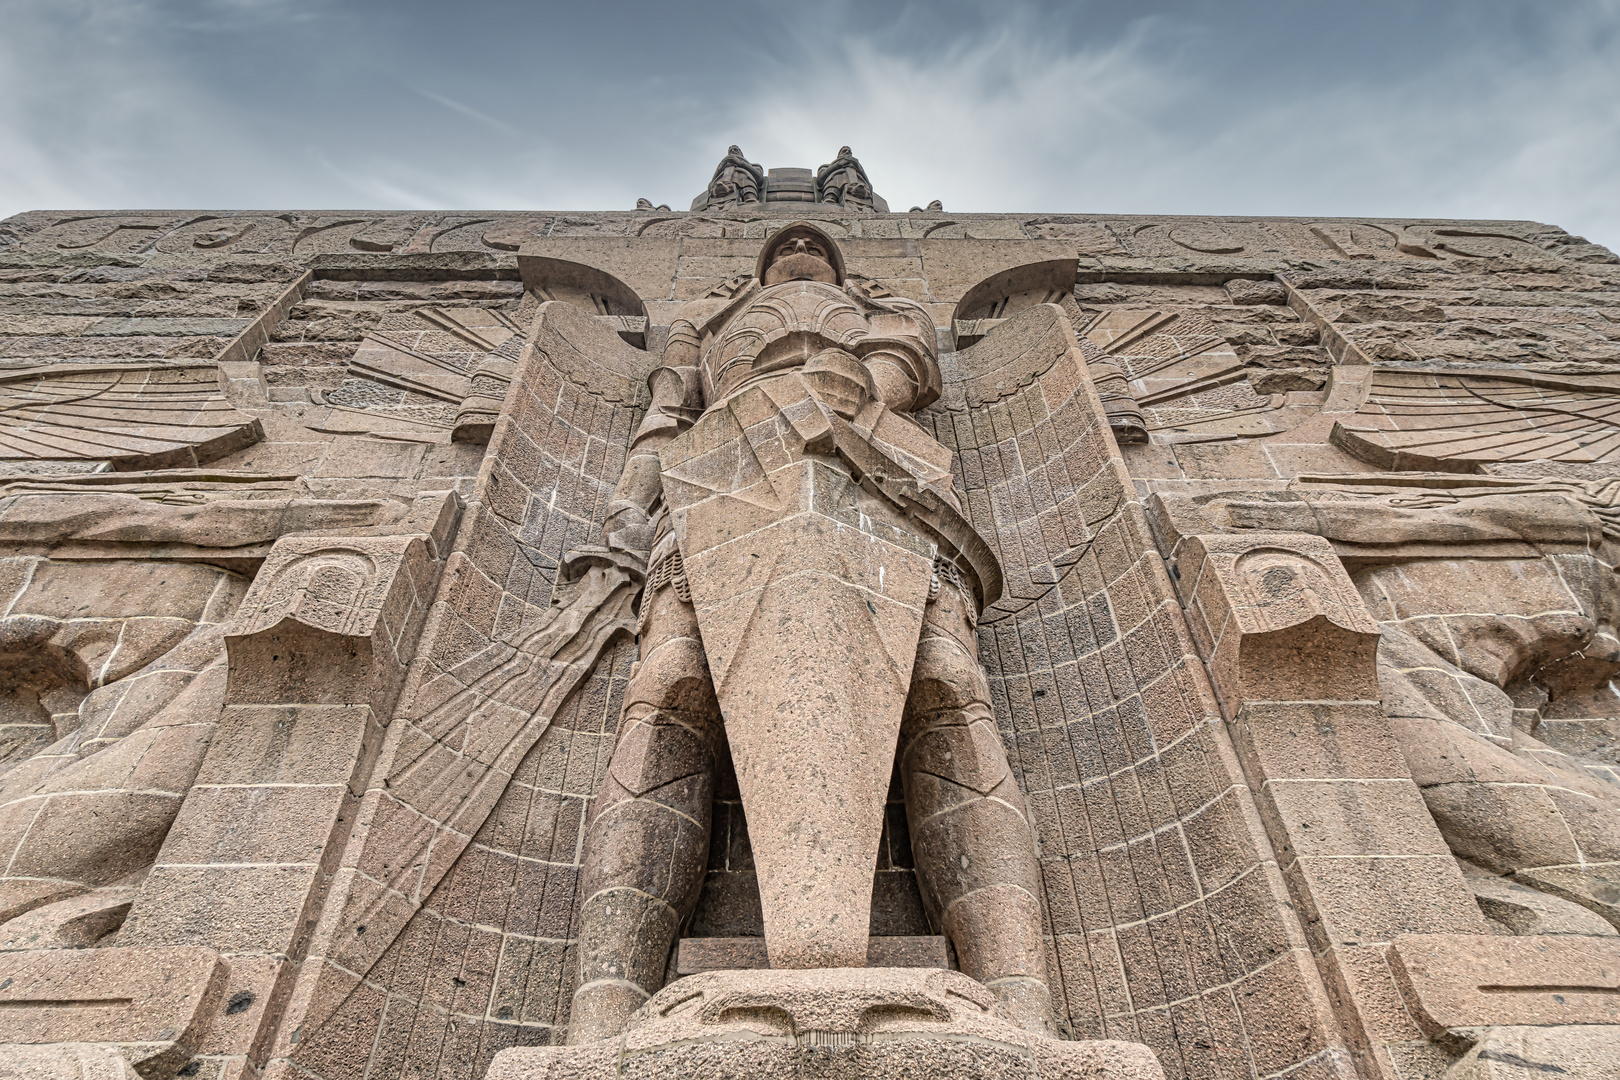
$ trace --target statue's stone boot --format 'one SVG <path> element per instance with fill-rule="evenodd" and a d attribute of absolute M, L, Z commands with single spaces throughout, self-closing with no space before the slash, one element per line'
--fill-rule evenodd
<path fill-rule="evenodd" d="M 962 972 L 980 981 L 998 997 L 1005 1015 L 1030 1031 L 1047 1032 L 1051 1016 L 1039 898 L 1041 887 L 1032 831 L 989 702 L 989 688 L 977 660 L 970 601 L 958 588 L 945 586 L 928 606 L 902 732 L 899 760 L 906 798 L 910 834 L 924 904 L 933 925 L 953 942 Z"/>
<path fill-rule="evenodd" d="M 700 891 L 708 848 L 716 759 L 724 742 L 690 608 L 667 583 L 648 600 L 650 611 L 644 639 L 645 654 L 626 693 L 625 711 L 588 834 L 582 878 L 579 942 L 580 983 L 571 1005 L 569 1041 L 588 1044 L 619 1033 L 626 1019 L 663 985 L 670 950 L 681 922 L 691 913 Z"/>

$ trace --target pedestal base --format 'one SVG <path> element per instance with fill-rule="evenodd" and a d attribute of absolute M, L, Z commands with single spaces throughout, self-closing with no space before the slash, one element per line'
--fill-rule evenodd
<path fill-rule="evenodd" d="M 1019 1028 L 996 1013 L 994 996 L 979 983 L 957 972 L 912 968 L 712 971 L 677 980 L 656 995 L 632 1017 L 621 1036 L 583 1047 L 513 1048 L 496 1055 L 486 1080 L 716 1080 L 738 1076 L 787 1080 L 898 1080 L 926 1075 L 932 1080 L 1159 1080 L 1165 1076 L 1150 1049 L 1139 1044 L 1109 1041 L 1065 1042 Z"/>

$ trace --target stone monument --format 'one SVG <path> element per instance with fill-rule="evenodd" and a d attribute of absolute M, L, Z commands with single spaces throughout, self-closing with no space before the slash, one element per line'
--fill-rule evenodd
<path fill-rule="evenodd" d="M 25 212 L 0 224 L 0 1076 L 232 1080 L 551 1080 L 627 1076 L 1428 1078 L 1620 1077 L 1620 258 L 1537 222 L 947 214 L 939 202 L 893 214 L 848 146 L 818 169 L 758 166 L 733 145 L 686 213 L 644 198 L 624 213 Z"/>

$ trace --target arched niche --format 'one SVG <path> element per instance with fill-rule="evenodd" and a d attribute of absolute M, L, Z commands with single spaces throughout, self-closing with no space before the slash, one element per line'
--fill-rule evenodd
<path fill-rule="evenodd" d="M 953 324 L 958 348 L 964 348 L 979 340 L 1002 320 L 1030 307 L 1045 303 L 1055 303 L 1072 293 L 1077 277 L 1077 259 L 1067 258 L 1024 264 L 1001 271 L 981 281 L 966 292 L 958 303 L 953 315 Z"/>
<path fill-rule="evenodd" d="M 565 301 L 611 324 L 620 336 L 634 347 L 645 348 L 647 313 L 644 302 L 634 289 L 612 274 L 587 264 L 541 255 L 519 255 L 519 267 L 525 289 L 543 301 Z"/>

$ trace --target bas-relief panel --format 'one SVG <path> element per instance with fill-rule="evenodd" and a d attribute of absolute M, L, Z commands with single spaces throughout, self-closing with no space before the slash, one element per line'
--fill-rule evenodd
<path fill-rule="evenodd" d="M 363 253 L 414 255 L 457 252 L 510 253 L 532 238 L 590 235 L 671 238 L 763 238 L 785 212 L 825 222 L 834 237 L 885 239 L 1061 240 L 1073 244 L 1078 258 L 1166 258 L 1303 259 L 1444 262 L 1458 259 L 1569 260 L 1607 263 L 1614 257 L 1603 248 L 1550 226 L 1529 222 L 1452 222 L 1425 220 L 1200 219 L 1045 215 L 948 214 L 932 209 L 904 214 L 841 214 L 837 208 L 797 203 L 770 211 L 745 206 L 691 213 L 672 213 L 649 208 L 617 213 L 335 213 L 179 212 L 157 215 L 24 213 L 6 221 L 0 244 L 40 254 L 83 252 L 130 255 L 236 256 L 246 254 L 329 255 Z"/>
<path fill-rule="evenodd" d="M 1206 286 L 1201 309 L 1169 304 L 1163 284 L 1078 286 L 1077 292 L 1128 373 L 1150 427 L 1147 443 L 1123 447 L 1138 490 L 1150 495 L 1156 536 L 1189 610 L 1207 610 L 1241 591 L 1197 551 L 1211 543 L 1261 543 L 1298 553 L 1328 540 L 1377 627 L 1376 690 L 1385 728 L 1359 736 L 1360 746 L 1396 751 L 1395 768 L 1343 758 L 1331 771 L 1297 772 L 1300 755 L 1346 755 L 1323 721 L 1337 708 L 1341 730 L 1367 726 L 1356 705 L 1247 703 L 1241 665 L 1222 658 L 1220 622 L 1211 622 L 1200 641 L 1292 894 L 1329 984 L 1357 1007 L 1339 1017 L 1364 1072 L 1390 1076 L 1428 1068 L 1466 1077 L 1496 1037 L 1377 1020 L 1371 1002 L 1403 999 L 1415 1017 L 1427 1006 L 1403 964 L 1418 941 L 1464 935 L 1446 949 L 1502 950 L 1533 966 L 1537 935 L 1583 935 L 1597 951 L 1614 930 L 1607 831 L 1617 800 L 1607 748 L 1616 725 L 1603 657 L 1610 655 L 1610 446 L 1616 431 L 1606 408 L 1616 364 L 1615 279 L 1600 263 L 1560 264 L 1526 248 L 1528 232 L 1417 226 L 1390 236 L 1402 261 L 1350 250 L 1379 238 L 1321 230 L 1357 262 L 1282 271 L 1270 282 L 1226 281 L 1227 307 Z M 1201 362 L 1244 384 L 1253 397 L 1199 413 Z M 1346 650 L 1309 660 L 1312 638 L 1302 623 L 1294 638 L 1299 685 Z M 1385 850 L 1387 862 L 1368 863 L 1352 893 L 1318 859 L 1363 860 Z M 1207 310 L 1223 324 L 1204 340 L 1176 337 L 1172 328 Z M 1436 851 L 1457 867 L 1406 872 L 1400 860 L 1432 860 Z M 1286 759 L 1269 740 L 1277 725 L 1294 724 Z M 1356 793 L 1384 784 L 1386 807 L 1376 811 Z M 1426 910 L 1401 910 L 1422 879 Z M 1179 368 L 1188 375 L 1163 390 L 1152 378 Z M 1338 688 L 1314 697 L 1369 697 Z M 1540 1049 L 1540 1068 L 1565 1067 Z"/>
<path fill-rule="evenodd" d="M 1615 359 L 1613 256 L 1544 225 L 837 214 L 823 223 L 834 240 L 914 240 L 918 252 L 857 280 L 878 302 L 916 292 L 949 343 L 970 315 L 977 333 L 943 355 L 942 401 L 918 416 L 951 451 L 965 510 L 1007 571 L 1007 599 L 985 612 L 978 631 L 997 723 L 1039 838 L 1047 960 L 1061 1030 L 1069 1038 L 1117 1037 L 1148 1043 L 1170 1075 L 1267 1075 L 1307 1062 L 1328 1076 L 1451 1060 L 1428 1034 L 1374 1030 L 1376 995 L 1427 993 L 1389 974 L 1381 984 L 1360 955 L 1323 953 L 1324 907 L 1313 864 L 1292 858 L 1296 819 L 1263 792 L 1261 824 L 1250 788 L 1267 789 L 1257 741 L 1233 751 L 1216 701 L 1228 701 L 1161 561 L 1164 513 L 1189 535 L 1257 530 L 1327 538 L 1383 631 L 1380 677 L 1412 688 L 1384 705 L 1431 828 L 1465 861 L 1458 887 L 1473 928 L 1511 936 L 1549 932 L 1604 936 L 1607 911 L 1589 870 L 1602 853 L 1613 710 L 1605 700 L 1608 369 Z M 513 255 L 547 237 L 755 241 L 784 218 L 738 210 L 675 214 L 298 214 L 28 215 L 5 222 L 1 362 L 216 357 L 283 299 L 304 265 L 317 269 L 266 328 L 244 391 L 236 373 L 224 400 L 260 426 L 248 447 L 228 447 L 209 475 L 161 474 L 41 493 L 52 505 L 15 503 L 7 542 L 31 544 L 27 558 L 81 554 L 184 561 L 249 578 L 283 533 L 376 530 L 434 533 L 397 508 L 425 492 L 459 490 L 468 501 L 421 650 L 457 686 L 502 672 L 587 593 L 595 672 L 542 706 L 551 674 L 501 707 L 546 717 L 543 733 L 508 763 L 495 748 L 530 728 L 456 706 L 402 705 L 396 731 L 421 731 L 414 748 L 380 728 L 354 727 L 354 769 L 343 780 L 360 800 L 333 818 L 315 931 L 231 961 L 232 983 L 223 999 L 283 1002 L 304 1024 L 296 1046 L 259 1005 L 230 1015 L 255 1028 L 193 1048 L 208 1068 L 247 1057 L 322 1076 L 477 1075 L 503 1046 L 561 1039 L 575 966 L 576 893 L 588 805 L 607 763 L 633 651 L 611 617 L 613 569 L 560 570 L 606 516 L 632 423 L 618 405 L 569 388 L 615 378 L 553 349 L 544 402 L 533 407 L 508 391 L 539 303 L 564 298 L 628 346 L 660 346 L 664 310 L 651 304 L 637 326 L 588 290 L 577 296 L 524 287 Z M 980 278 L 931 271 L 931 244 L 1066 243 L 1077 260 L 1076 283 L 957 314 L 950 307 Z M 152 918 L 153 889 L 139 880 L 89 882 L 92 903 L 29 930 L 79 942 L 93 913 L 101 945 L 119 943 L 121 918 L 149 943 L 225 940 Z M 1571 853 L 1491 824 L 1530 813 L 1515 798 L 1547 799 L 1577 839 Z M 20 721 L 19 739 L 60 738 L 63 676 L 18 668 L 17 694 L 40 702 L 53 730 Z M 1410 748 L 1455 724 L 1465 775 Z M 743 294 L 748 271 L 719 271 L 702 291 L 722 304 Z M 1063 344 L 988 362 L 968 342 Z M 735 887 L 733 854 L 709 855 L 714 888 Z M 1479 616 L 1478 581 L 1503 582 L 1494 616 Z M 479 463 L 510 413 L 503 448 L 481 485 Z M 489 777 L 461 792 L 457 761 L 490 768 Z M 1191 498 L 1195 509 L 1161 511 L 1152 496 Z M 705 900 L 710 925 L 746 925 Z M 1399 951 L 1377 953 L 1379 971 L 1402 971 Z M 176 781 L 170 802 L 204 805 Z M 393 862 L 421 860 L 405 887 Z M 113 509 L 130 525 L 86 523 Z"/>

